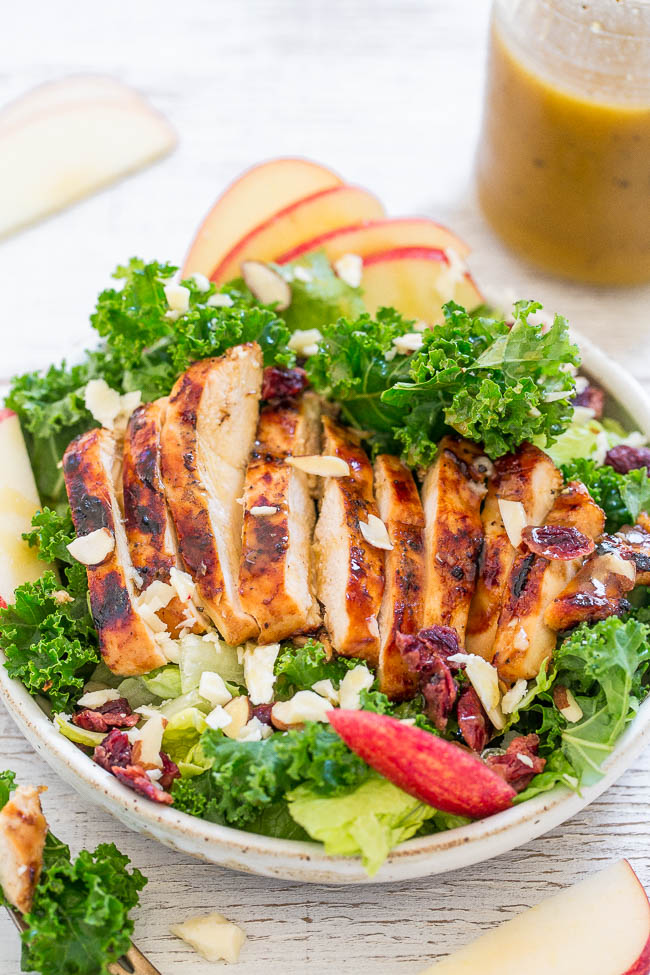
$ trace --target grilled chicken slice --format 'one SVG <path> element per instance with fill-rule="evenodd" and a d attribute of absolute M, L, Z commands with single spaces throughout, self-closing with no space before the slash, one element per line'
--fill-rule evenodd
<path fill-rule="evenodd" d="M 119 499 L 121 492 L 121 460 L 114 436 L 106 429 L 94 429 L 73 440 L 64 454 L 63 470 L 74 526 L 78 536 L 84 536 L 104 527 L 114 538 L 114 548 L 101 563 L 87 566 L 91 610 L 99 636 L 100 647 L 104 661 L 112 672 L 126 676 L 143 674 L 165 664 L 167 659 L 157 642 L 155 632 L 138 611 L 133 569 Z"/>
<path fill-rule="evenodd" d="M 516 452 L 499 458 L 494 465 L 494 474 L 490 480 L 482 514 L 484 541 L 479 562 L 476 588 L 470 607 L 465 642 L 467 652 L 479 655 L 491 663 L 504 590 L 516 553 L 505 528 L 498 500 L 506 500 L 522 503 L 528 525 L 538 525 L 543 522 L 562 486 L 562 476 L 548 455 L 532 444 L 523 444 Z"/>
<path fill-rule="evenodd" d="M 438 624 L 455 627 L 462 645 L 464 638 L 470 603 L 474 592 L 478 559 L 483 537 L 483 529 L 480 512 L 482 500 L 486 492 L 485 484 L 489 463 L 478 446 L 455 436 L 446 436 L 440 443 L 438 457 L 427 473 L 422 487 L 422 496 L 425 519 L 425 551 L 426 573 L 423 626 L 427 627 Z"/>
<path fill-rule="evenodd" d="M 557 631 L 569 629 L 583 622 L 595 622 L 627 611 L 630 605 L 624 595 L 635 587 L 636 571 L 634 563 L 613 552 L 602 553 L 597 550 L 585 562 L 577 574 L 547 608 L 544 617 L 546 625 Z"/>
<path fill-rule="evenodd" d="M 342 655 L 360 657 L 377 666 L 379 649 L 378 615 L 384 587 L 383 552 L 369 544 L 363 536 L 359 522 L 368 523 L 369 515 L 379 516 L 373 493 L 373 474 L 372 467 L 355 434 L 325 416 L 323 454 L 340 457 L 349 464 L 350 476 L 326 478 L 320 512 L 315 532 L 318 596 L 324 608 L 326 625 L 334 648 Z"/>
<path fill-rule="evenodd" d="M 39 795 L 43 789 L 30 786 L 18 786 L 0 812 L 0 886 L 8 901 L 23 914 L 30 911 L 34 892 L 40 877 L 43 863 L 43 851 L 48 828 L 41 807 Z"/>
<path fill-rule="evenodd" d="M 379 515 L 385 525 L 393 548 L 385 554 L 385 587 L 379 615 L 380 646 L 379 651 L 379 678 L 381 691 L 395 700 L 412 697 L 417 687 L 412 675 L 404 665 L 397 643 L 397 633 L 415 635 L 422 627 L 425 570 L 424 549 L 424 514 L 420 497 L 411 472 L 396 456 L 379 455 L 374 465 L 375 489 Z"/>
<path fill-rule="evenodd" d="M 286 456 L 314 454 L 319 440 L 319 418 L 314 406 L 318 399 L 312 394 L 306 394 L 298 405 L 266 405 L 261 412 L 254 446 L 245 477 L 243 538 L 239 580 L 239 589 L 243 608 L 255 619 L 260 629 L 260 638 L 263 643 L 273 643 L 320 625 L 320 609 L 312 588 L 312 536 L 315 520 L 315 505 L 310 493 L 307 474 L 285 463 Z"/>
<path fill-rule="evenodd" d="M 238 583 L 243 515 L 241 503 L 246 465 L 255 437 L 262 378 L 262 357 L 260 348 L 255 342 L 230 348 L 223 356 L 196 362 L 178 379 L 169 397 L 161 444 L 161 464 L 163 481 L 183 560 L 195 581 L 202 606 L 227 642 L 235 645 L 257 636 L 260 628 L 241 603 Z"/>
<path fill-rule="evenodd" d="M 165 398 L 136 407 L 130 418 L 125 436 L 123 462 L 123 495 L 125 526 L 132 563 L 137 575 L 136 581 L 141 591 L 146 591 L 155 580 L 169 584 L 171 568 L 182 569 L 175 532 L 165 497 L 160 467 L 161 436 L 167 402 Z M 184 605 L 176 595 L 166 606 L 156 613 L 175 637 L 185 627 L 197 632 L 204 630 L 195 608 Z"/>
<path fill-rule="evenodd" d="M 502 680 L 509 684 L 520 678 L 531 679 L 537 675 L 543 662 L 553 653 L 556 641 L 556 632 L 548 626 L 544 619 L 547 607 L 562 591 L 576 574 L 583 562 L 582 558 L 566 561 L 556 559 L 549 560 L 533 553 L 524 554 L 518 553 L 512 566 L 507 582 L 495 640 L 495 652 L 493 662 Z M 557 498 L 544 524 L 575 528 L 593 541 L 603 533 L 604 514 L 581 482 L 570 482 Z"/>
<path fill-rule="evenodd" d="M 636 569 L 636 585 L 650 585 L 650 519 L 643 511 L 639 516 L 638 523 L 633 526 L 625 526 L 613 536 L 609 535 L 602 538 L 599 543 L 599 551 L 617 552 L 624 558 L 633 562 Z"/>

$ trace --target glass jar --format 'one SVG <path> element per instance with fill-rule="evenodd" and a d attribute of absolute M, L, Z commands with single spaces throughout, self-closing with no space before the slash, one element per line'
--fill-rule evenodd
<path fill-rule="evenodd" d="M 650 0 L 496 0 L 493 4 L 486 96 L 477 163 L 479 199 L 489 221 L 506 243 L 536 264 L 566 277 L 599 284 L 628 284 L 650 280 Z"/>

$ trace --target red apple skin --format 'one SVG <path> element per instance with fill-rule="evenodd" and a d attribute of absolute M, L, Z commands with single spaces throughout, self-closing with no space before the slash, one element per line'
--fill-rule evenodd
<path fill-rule="evenodd" d="M 406 725 L 394 718 L 368 711 L 336 709 L 327 713 L 330 723 L 346 744 L 373 768 L 405 792 L 442 811 L 475 819 L 489 816 L 510 807 L 516 794 L 512 787 L 469 752 L 424 730 Z"/>
<path fill-rule="evenodd" d="M 446 264 L 449 264 L 449 259 L 446 253 L 442 249 L 434 248 L 416 247 L 408 247 L 396 248 L 369 255 L 363 258 L 363 266 L 370 266 L 376 263 L 383 263 L 388 261 L 413 259 L 418 260 L 431 260 Z"/>
<path fill-rule="evenodd" d="M 14 411 L 9 408 L 4 408 L 0 409 L 0 423 L 11 418 L 16 415 Z"/>
<path fill-rule="evenodd" d="M 628 860 L 624 861 L 634 878 L 641 888 L 648 901 L 649 926 L 649 932 L 648 939 L 641 953 L 632 966 L 625 971 L 622 975 L 650 975 L 650 900 L 648 900 L 647 893 L 644 888 Z"/>

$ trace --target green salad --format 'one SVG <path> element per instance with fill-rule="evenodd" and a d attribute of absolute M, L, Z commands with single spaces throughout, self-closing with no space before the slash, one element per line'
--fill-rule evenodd
<path fill-rule="evenodd" d="M 63 734 L 130 789 L 189 815 L 267 836 L 320 842 L 328 853 L 361 857 L 369 875 L 376 872 L 393 847 L 411 837 L 462 826 L 472 818 L 424 797 L 337 733 L 326 714 L 333 709 L 368 711 L 400 723 L 420 743 L 435 738 L 459 744 L 510 786 L 514 804 L 563 784 L 576 791 L 593 781 L 648 692 L 650 541 L 642 520 L 650 507 L 650 486 L 641 436 L 583 403 L 587 381 L 579 375 L 580 356 L 561 315 L 543 327 L 538 302 L 518 301 L 510 315 L 446 304 L 442 325 L 426 329 L 390 308 L 367 314 L 362 293 L 337 277 L 322 254 L 273 270 L 291 285 L 291 303 L 284 311 L 259 302 L 241 279 L 218 290 L 199 275 L 181 283 L 185 307 L 175 307 L 170 288 L 176 267 L 134 259 L 116 271 L 117 286 L 101 292 L 91 322 L 101 341 L 81 361 L 15 377 L 5 402 L 19 417 L 43 506 L 25 537 L 43 562 L 43 577 L 17 587 L 12 603 L 0 611 L 0 643 L 7 670 L 52 713 L 52 734 Z M 424 499 L 422 522 L 408 522 L 423 541 L 422 572 L 434 541 L 452 554 L 461 543 L 468 564 L 451 565 L 453 587 L 441 595 L 427 576 L 425 607 L 455 599 L 453 613 L 426 611 L 390 644 L 404 684 L 397 693 L 373 654 L 339 652 L 330 622 L 336 608 L 326 606 L 319 622 L 271 645 L 261 637 L 236 645 L 224 639 L 194 589 L 201 576 L 181 560 L 173 579 L 175 597 L 185 591 L 203 623 L 165 631 L 164 663 L 147 673 L 112 672 L 101 657 L 104 642 L 90 567 L 74 557 L 76 533 L 65 481 L 74 475 L 61 460 L 72 439 L 100 427 L 87 389 L 95 381 L 145 404 L 167 397 L 192 364 L 247 343 L 258 344 L 267 376 L 301 378 L 295 400 L 307 390 L 368 458 L 398 458 Z M 507 492 L 525 451 L 550 472 L 549 504 L 533 521 L 525 494 Z M 494 572 L 500 581 L 494 625 L 499 652 L 472 650 L 479 589 L 495 592 Z M 401 520 L 384 518 L 383 544 L 369 543 L 387 588 Z M 452 454 L 453 474 L 436 506 L 425 494 Z M 59 883 L 58 872 L 97 870 L 91 859 L 71 865 L 46 868 L 45 883 Z M 562 520 L 561 498 L 589 507 L 588 521 Z M 474 492 L 473 535 L 465 534 L 461 500 Z M 383 650 L 387 606 L 379 614 L 378 646 Z M 460 450 L 477 459 L 469 475 Z M 135 599 L 145 591 L 136 572 Z M 498 525 L 485 514 L 492 502 Z M 161 620 L 166 603 L 152 607 Z M 345 529 L 359 531 L 360 516 Z"/>

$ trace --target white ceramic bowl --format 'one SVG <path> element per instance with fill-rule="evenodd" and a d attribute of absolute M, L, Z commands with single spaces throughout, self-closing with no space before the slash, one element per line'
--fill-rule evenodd
<path fill-rule="evenodd" d="M 232 869 L 303 882 L 334 884 L 353 884 L 370 882 L 358 858 L 327 856 L 320 845 L 265 837 L 202 821 L 140 797 L 94 763 L 53 728 L 49 720 L 19 682 L 10 679 L 4 667 L 0 665 L 0 687 L 6 705 L 25 736 L 47 763 L 82 795 L 116 816 L 127 826 L 180 851 Z M 604 778 L 578 796 L 563 786 L 490 818 L 453 830 L 407 841 L 393 851 L 372 882 L 400 881 L 455 869 L 497 856 L 551 830 L 589 804 L 623 773 L 650 740 L 650 700 L 646 701 L 604 765 Z M 618 405 L 619 418 L 650 436 L 650 401 L 638 383 L 589 341 L 574 332 L 583 355 L 583 370 L 605 388 Z"/>

